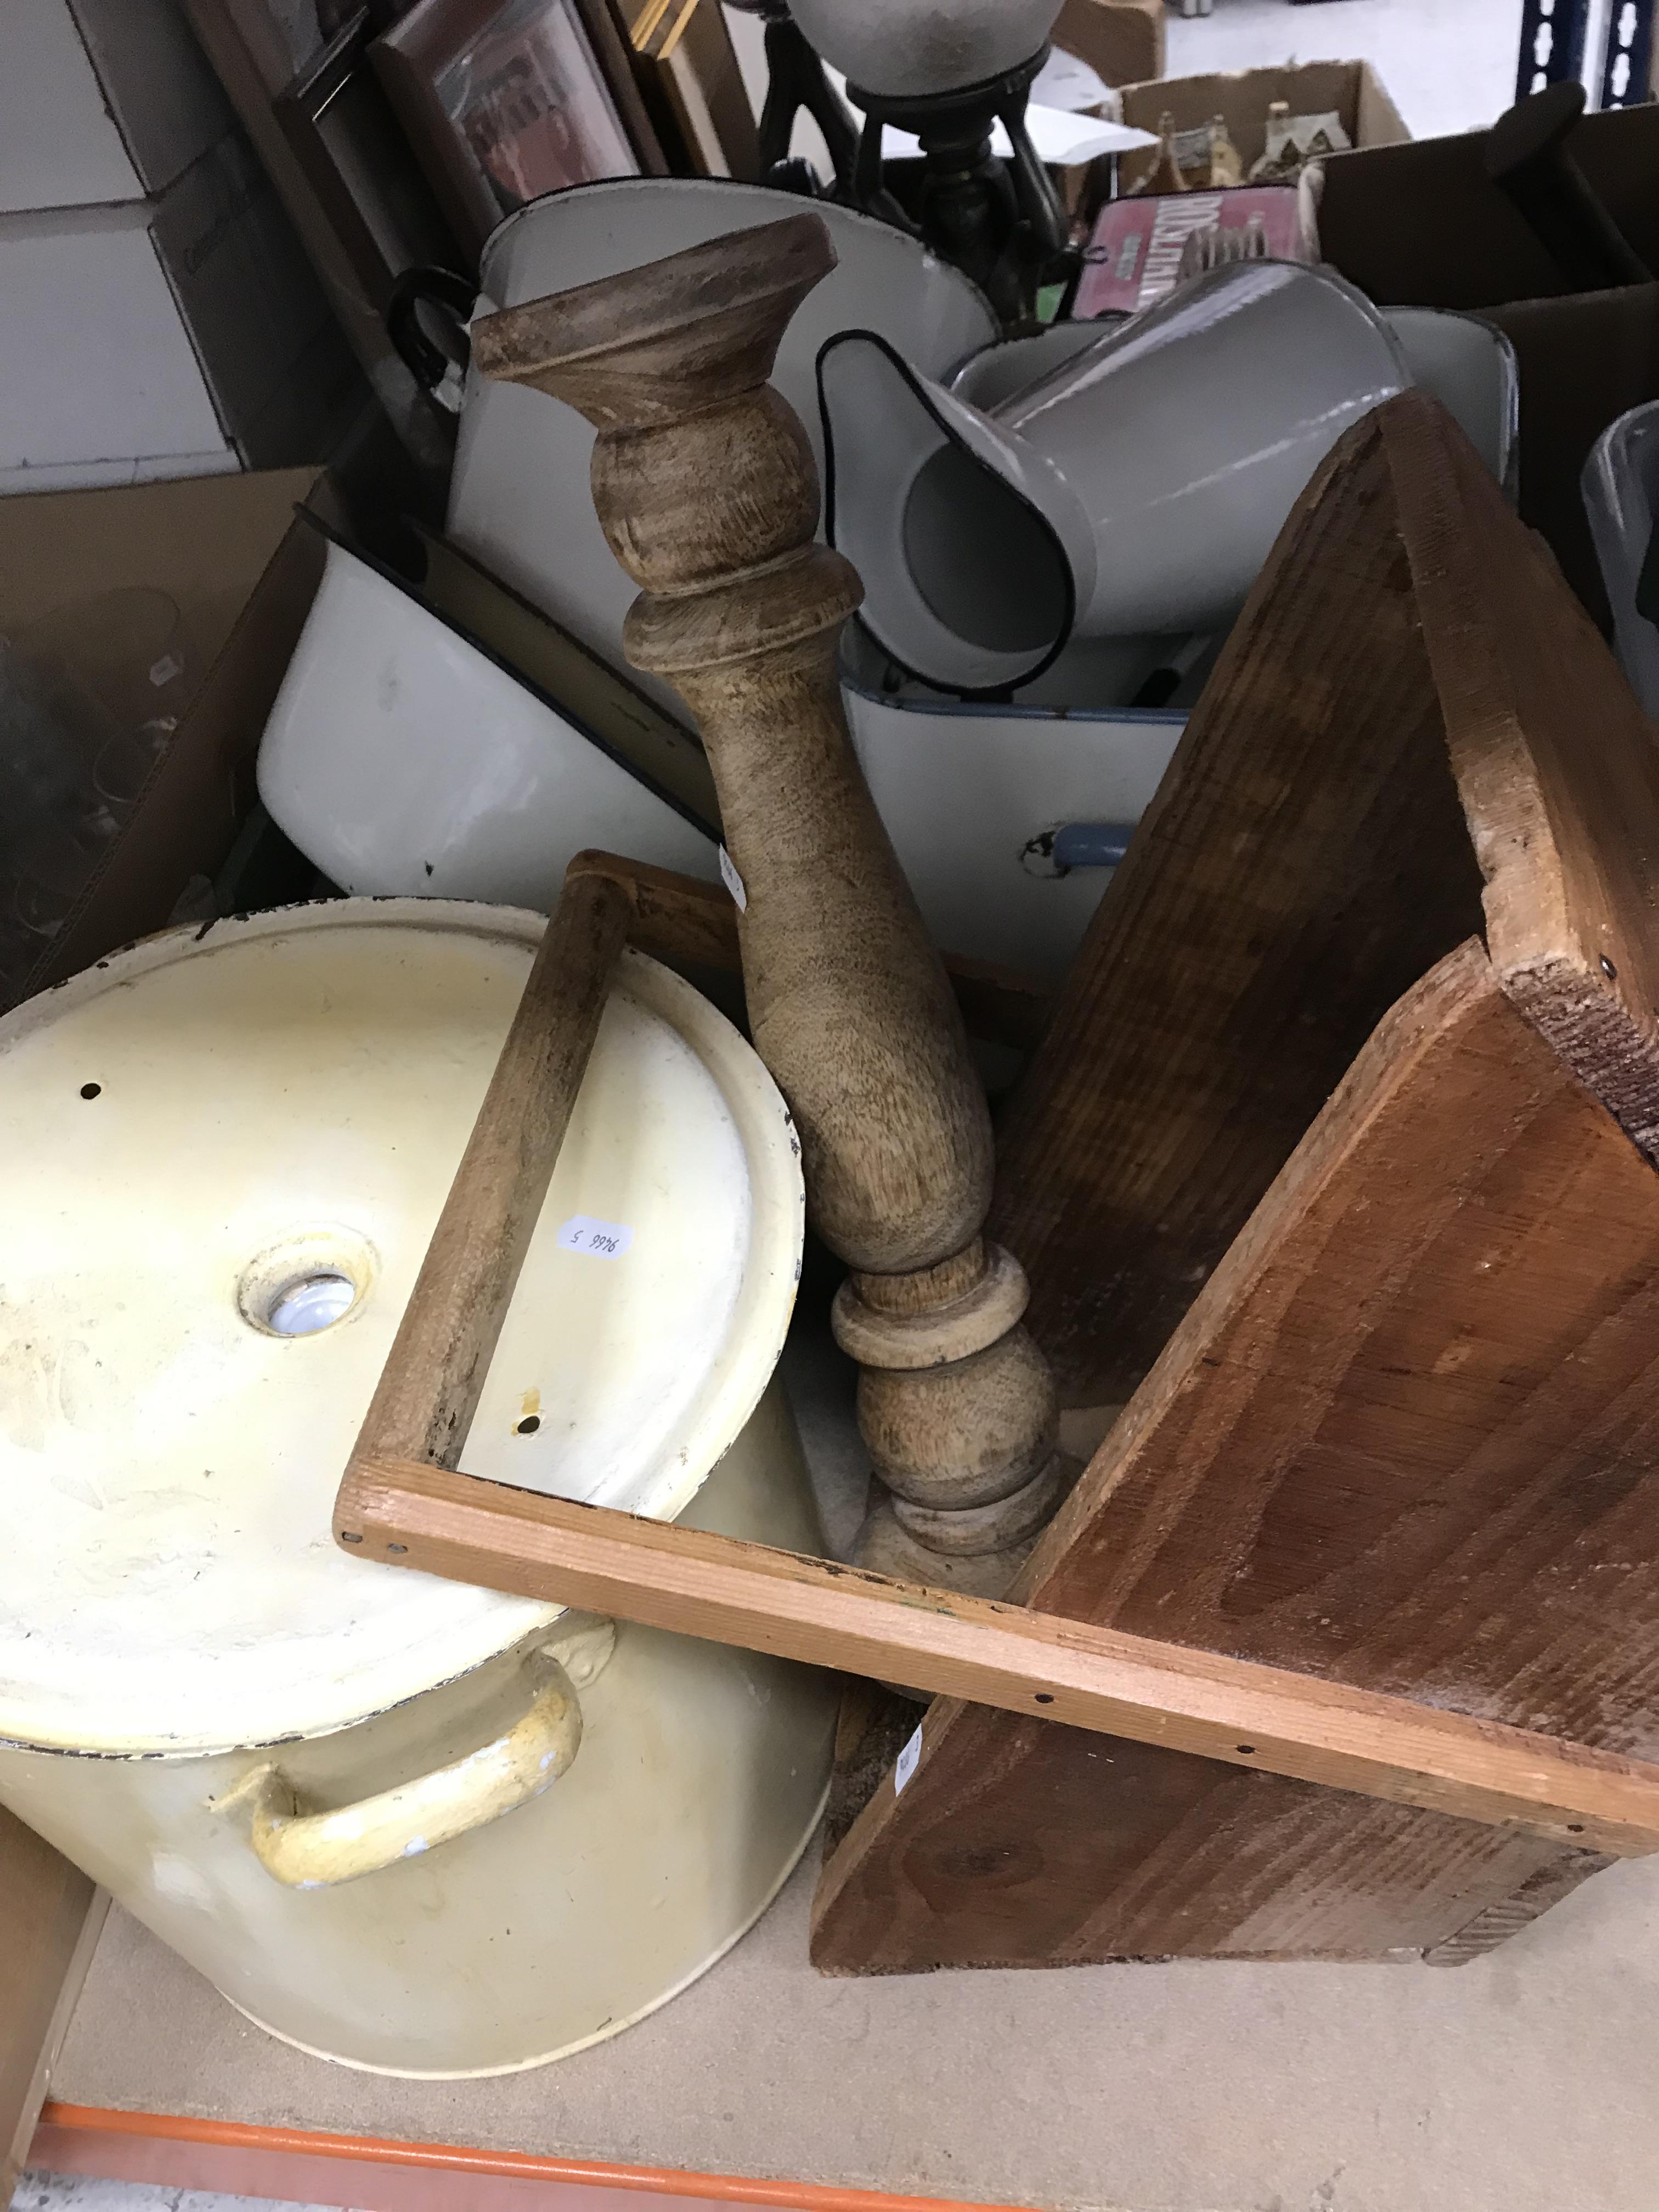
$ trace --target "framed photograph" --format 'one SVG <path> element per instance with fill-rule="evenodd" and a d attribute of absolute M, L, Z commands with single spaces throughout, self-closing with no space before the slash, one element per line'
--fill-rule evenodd
<path fill-rule="evenodd" d="M 438 197 L 464 242 L 476 252 L 505 216 L 544 194 L 601 178 L 665 173 L 666 165 L 633 77 L 629 58 L 603 0 L 416 0 L 416 5 L 369 46 L 373 65 Z"/>

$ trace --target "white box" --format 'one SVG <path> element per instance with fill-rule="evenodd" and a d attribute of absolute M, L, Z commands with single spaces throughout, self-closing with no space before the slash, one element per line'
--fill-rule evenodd
<path fill-rule="evenodd" d="M 0 13 L 0 211 L 8 212 L 140 200 L 146 190 L 104 98 L 98 76 L 65 0 L 5 0 Z"/>
<path fill-rule="evenodd" d="M 9 489 L 50 489 L 74 480 L 125 481 L 137 465 L 211 457 L 211 465 L 237 465 L 150 232 L 150 204 L 142 199 L 127 206 L 0 216 L 0 467 L 14 478 Z"/>
<path fill-rule="evenodd" d="M 235 115 L 178 0 L 67 0 L 112 118 L 144 190 L 152 196 L 162 192 L 234 126 Z"/>

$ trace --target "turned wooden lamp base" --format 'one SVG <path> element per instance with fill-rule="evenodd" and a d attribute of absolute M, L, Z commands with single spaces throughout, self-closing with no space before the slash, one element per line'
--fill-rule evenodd
<path fill-rule="evenodd" d="M 840 1289 L 831 1316 L 837 1342 L 861 1367 L 857 1407 L 861 1433 L 871 1451 L 878 1487 L 853 1552 L 856 1564 L 905 1579 L 925 1572 L 954 1587 L 986 1597 L 1001 1596 L 1079 1471 L 1058 1449 L 1059 1407 L 1052 1373 L 1021 1321 L 1030 1291 L 1024 1271 L 1006 1249 L 975 1239 L 961 1255 L 924 1273 L 893 1277 L 854 1273 Z"/>
<path fill-rule="evenodd" d="M 1030 1290 L 1018 1261 L 981 1239 L 994 1169 L 988 1111 L 951 987 L 860 771 L 845 722 L 837 672 L 840 632 L 862 596 L 850 565 L 814 540 L 820 504 L 815 463 L 799 421 L 767 382 L 778 343 L 798 303 L 836 264 L 822 219 L 805 212 L 602 282 L 485 318 L 473 327 L 473 356 L 483 376 L 528 385 L 576 406 L 597 428 L 592 482 L 597 513 L 617 559 L 641 587 L 623 632 L 629 659 L 675 685 L 702 731 L 716 784 L 726 842 L 740 884 L 738 928 L 751 1034 L 799 1127 L 811 1219 L 852 1273 L 835 1306 L 837 1340 L 860 1364 L 859 1420 L 885 1490 L 859 1540 L 860 1562 L 999 1596 L 1068 1486 L 1069 1466 L 1056 1456 L 1057 1404 L 1052 1376 L 1021 1323 Z"/>

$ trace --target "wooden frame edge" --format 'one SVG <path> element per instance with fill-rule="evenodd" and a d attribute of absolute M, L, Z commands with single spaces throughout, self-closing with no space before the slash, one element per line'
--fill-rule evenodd
<path fill-rule="evenodd" d="M 513 1487 L 455 1471 L 526 1251 L 541 1211 L 605 1005 L 611 977 L 650 887 L 590 853 L 571 864 L 334 1501 L 333 1537 L 349 1556 L 605 1614 L 1306 1782 L 1538 1835 L 1553 1843 L 1623 1857 L 1659 1852 L 1659 1765 L 1222 1654 L 1189 1648 Z M 719 939 L 731 915 L 692 892 L 678 902 Z"/>
<path fill-rule="evenodd" d="M 1006 2207 L 819 2184 L 648 2166 L 479 2147 L 423 2142 L 53 2102 L 44 2107 L 29 2161 L 41 2170 L 269 2196 L 272 2182 L 289 2194 L 327 2184 L 335 2167 L 342 2205 L 362 2207 L 364 2212 L 423 2212 L 426 2205 L 453 2207 L 457 2178 L 467 2178 L 467 2203 L 479 2212 L 569 2203 L 571 2191 L 605 2191 L 611 2207 L 629 2195 L 668 2203 L 740 2204 L 787 2212 L 1007 2212 Z M 392 2185 L 380 2192 L 366 2185 L 366 2169 L 378 2169 Z"/>
<path fill-rule="evenodd" d="M 335 1507 L 334 1534 L 359 1561 L 404 1567 L 848 1672 L 1491 1825 L 1516 1826 L 1575 1848 L 1632 1857 L 1659 1850 L 1659 1765 L 1273 1667 L 886 1577 L 829 1561 L 521 1490 L 414 1461 L 358 1452 L 350 1462 Z"/>

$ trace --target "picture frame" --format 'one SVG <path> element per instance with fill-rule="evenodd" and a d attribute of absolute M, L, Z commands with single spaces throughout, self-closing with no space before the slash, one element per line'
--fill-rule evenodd
<path fill-rule="evenodd" d="M 665 173 L 668 166 L 635 82 L 627 52 L 604 0 L 416 0 L 416 4 L 368 46 L 371 64 L 431 186 L 464 246 L 475 256 L 505 216 L 548 192 L 607 177 Z"/>
<path fill-rule="evenodd" d="M 319 217 L 343 253 L 367 307 L 376 318 L 384 312 L 398 275 L 414 264 L 453 265 L 463 258 L 458 235 L 410 150 L 403 130 L 365 57 L 375 29 L 366 9 L 359 9 L 271 101 L 271 113 L 309 188 Z"/>
<path fill-rule="evenodd" d="M 640 90 L 675 173 L 758 180 L 760 169 L 758 127 L 719 0 L 603 0 L 611 11 L 629 48 Z"/>

